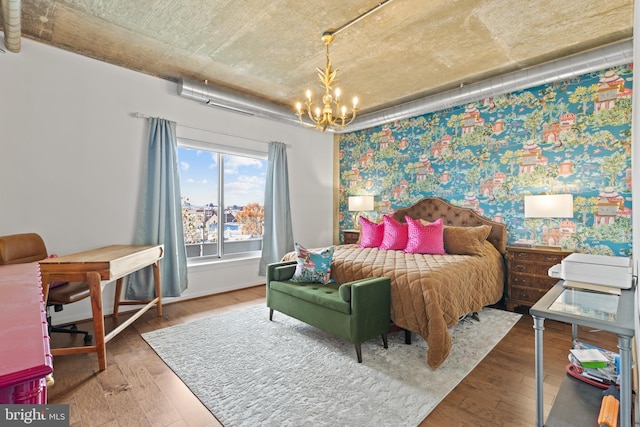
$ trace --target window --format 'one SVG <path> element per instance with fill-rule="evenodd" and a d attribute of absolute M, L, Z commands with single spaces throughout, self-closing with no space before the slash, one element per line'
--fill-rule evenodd
<path fill-rule="evenodd" d="M 264 198 L 267 154 L 248 150 L 235 150 L 231 147 L 223 147 L 179 138 L 178 156 L 182 205 L 183 227 L 188 260 L 207 260 L 259 254 L 262 249 L 262 240 L 264 216 Z"/>

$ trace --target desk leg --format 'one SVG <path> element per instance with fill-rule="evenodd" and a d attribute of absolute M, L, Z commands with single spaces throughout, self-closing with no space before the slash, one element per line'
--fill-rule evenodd
<path fill-rule="evenodd" d="M 157 310 L 157 316 L 162 318 L 162 300 L 161 279 L 159 265 L 159 261 L 153 264 L 153 271 L 155 290 L 156 296 L 158 300 L 156 304 Z"/>
<path fill-rule="evenodd" d="M 99 370 L 102 371 L 106 369 L 106 354 L 105 337 L 104 322 L 102 300 L 101 275 L 97 272 L 89 272 L 87 275 L 88 284 L 90 289 L 90 295 L 92 310 L 94 329 L 94 335 L 96 343 L 96 350 L 98 358 Z"/>
<path fill-rule="evenodd" d="M 543 362 L 544 353 L 543 352 L 543 342 L 544 318 L 532 316 L 534 321 L 535 339 L 535 376 L 536 398 L 536 427 L 544 427 L 544 415 L 543 392 L 544 383 L 543 382 L 544 377 Z"/>
<path fill-rule="evenodd" d="M 620 353 L 620 360 L 621 364 L 619 381 L 620 389 L 620 427 L 630 427 L 631 423 L 631 403 L 632 395 L 631 391 L 632 385 L 631 354 L 631 337 L 623 336 L 618 336 L 618 346 Z"/>
<path fill-rule="evenodd" d="M 123 281 L 124 278 L 119 278 L 116 282 L 115 294 L 114 299 L 114 304 L 112 318 L 117 319 L 119 312 L 119 308 L 121 296 L 122 291 Z"/>

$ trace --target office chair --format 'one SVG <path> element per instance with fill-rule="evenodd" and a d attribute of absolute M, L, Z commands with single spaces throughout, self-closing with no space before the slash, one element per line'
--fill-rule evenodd
<path fill-rule="evenodd" d="M 64 305 L 73 303 L 90 296 L 90 291 L 87 282 L 64 282 L 50 284 L 49 292 L 47 302 L 47 318 L 49 333 L 58 332 L 84 335 L 83 339 L 84 343 L 91 343 L 92 337 L 88 331 L 78 330 L 76 324 L 71 324 L 59 326 L 52 326 L 49 310 L 52 306 L 56 312 L 61 311 Z M 25 233 L 19 234 L 0 236 L 0 265 L 4 265 L 35 262 L 39 261 L 48 257 L 46 247 L 41 237 L 35 233 Z"/>

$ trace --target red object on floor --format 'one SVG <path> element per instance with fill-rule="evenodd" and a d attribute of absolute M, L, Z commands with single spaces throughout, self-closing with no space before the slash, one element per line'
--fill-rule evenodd
<path fill-rule="evenodd" d="M 53 370 L 45 308 L 43 300 L 39 267 L 37 263 L 0 266 L 0 404 L 47 404 L 46 376 L 51 374 Z"/>
<path fill-rule="evenodd" d="M 593 386 L 603 389 L 609 389 L 610 385 L 599 382 L 586 377 L 581 374 L 581 368 L 571 363 L 566 366 L 567 373 L 573 377 Z M 615 386 L 618 387 L 620 386 Z"/>

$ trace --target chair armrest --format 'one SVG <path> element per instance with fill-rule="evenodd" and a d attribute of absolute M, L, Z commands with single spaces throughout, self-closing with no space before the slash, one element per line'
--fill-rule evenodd
<path fill-rule="evenodd" d="M 351 302 L 352 298 L 352 286 L 360 286 L 360 284 L 366 284 L 371 282 L 374 283 L 379 283 L 381 278 L 375 277 L 370 278 L 360 279 L 351 282 L 345 283 L 339 286 L 338 292 L 339 290 L 339 295 L 343 301 L 347 302 Z"/>
<path fill-rule="evenodd" d="M 350 329 L 352 342 L 357 343 L 363 342 L 377 335 L 382 334 L 388 331 L 391 321 L 390 315 L 391 313 L 390 279 L 385 277 L 367 279 L 351 283 L 351 324 Z"/>
<path fill-rule="evenodd" d="M 374 312 L 385 310 L 390 314 L 390 279 L 386 277 L 375 277 L 352 282 L 348 284 L 351 289 L 351 305 L 353 313 L 364 310 Z"/>
<path fill-rule="evenodd" d="M 272 263 L 267 265 L 266 270 L 266 284 L 268 288 L 271 281 L 286 281 L 290 279 L 293 275 L 295 271 L 297 265 L 297 261 L 293 260 L 295 261 L 291 261 Z"/>

